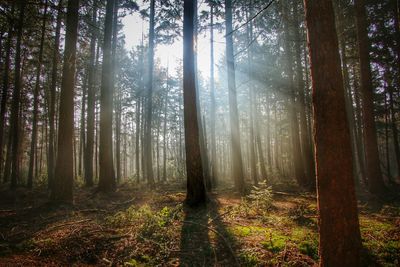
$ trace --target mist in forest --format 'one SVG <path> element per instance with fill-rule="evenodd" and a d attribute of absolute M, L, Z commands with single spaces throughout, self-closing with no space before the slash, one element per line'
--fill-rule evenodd
<path fill-rule="evenodd" d="M 0 6 L 0 266 L 284 266 L 398 266 L 400 251 L 400 190 L 399 99 L 400 93 L 400 4 L 398 0 L 371 1 L 363 0 L 203 0 L 3 0 Z"/>

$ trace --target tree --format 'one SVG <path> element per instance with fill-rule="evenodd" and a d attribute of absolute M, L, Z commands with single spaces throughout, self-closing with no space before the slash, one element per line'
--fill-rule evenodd
<path fill-rule="evenodd" d="M 245 184 L 243 174 L 243 167 L 240 138 L 239 119 L 237 104 L 236 82 L 235 79 L 235 66 L 233 48 L 233 40 L 232 36 L 233 32 L 232 21 L 232 0 L 225 0 L 225 13 L 226 35 L 225 34 L 226 42 L 226 57 L 228 73 L 228 81 L 229 103 L 230 122 L 231 134 L 232 171 L 232 175 L 234 180 L 236 190 L 240 192 L 240 193 L 244 193 L 245 188 Z"/>
<path fill-rule="evenodd" d="M 91 32 L 90 47 L 90 53 L 88 77 L 88 94 L 87 99 L 88 103 L 87 112 L 87 125 L 85 157 L 85 186 L 93 186 L 93 162 L 94 140 L 95 114 L 95 88 L 94 84 L 95 78 L 95 68 L 96 48 L 97 30 L 93 28 Z M 97 24 L 97 1 L 94 1 L 93 5 L 92 14 L 92 24 L 96 26 Z"/>
<path fill-rule="evenodd" d="M 112 128 L 113 106 L 112 61 L 112 31 L 115 0 L 107 0 L 104 33 L 103 54 L 102 75 L 101 79 L 100 114 L 100 136 L 99 159 L 100 170 L 99 173 L 99 190 L 105 192 L 115 191 L 116 185 L 113 161 L 113 155 Z"/>
<path fill-rule="evenodd" d="M 55 178 L 51 193 L 51 200 L 54 202 L 69 203 L 73 203 L 73 149 L 74 107 L 75 66 L 76 62 L 76 47 L 78 31 L 79 5 L 79 0 L 68 0 L 66 24 L 66 32 L 64 58 L 63 73 L 61 87 L 59 118 L 59 128 L 58 135 L 57 156 L 55 170 Z"/>
<path fill-rule="evenodd" d="M 148 59 L 148 68 L 146 86 L 147 94 L 146 96 L 147 98 L 145 128 L 145 152 L 146 170 L 148 183 L 152 188 L 154 185 L 153 169 L 152 156 L 152 117 L 153 107 L 152 109 L 153 101 L 153 81 L 154 59 L 154 49 L 155 27 L 155 0 L 150 0 L 150 15 L 149 36 Z"/>
<path fill-rule="evenodd" d="M 56 24 L 55 41 L 53 51 L 52 63 L 51 82 L 50 89 L 49 112 L 49 135 L 48 158 L 48 172 L 48 186 L 51 190 L 53 184 L 55 167 L 54 165 L 55 157 L 55 123 L 55 117 L 56 95 L 56 91 L 58 76 L 58 65 L 59 57 L 60 35 L 62 18 L 62 14 L 63 0 L 60 0 L 58 4 L 58 11 Z"/>
<path fill-rule="evenodd" d="M 359 260 L 361 244 L 357 207 L 352 170 L 352 159 L 349 127 L 346 116 L 343 82 L 340 65 L 340 60 L 332 1 L 305 0 L 306 19 L 308 34 L 308 40 L 313 92 L 314 126 L 315 131 L 314 135 L 318 201 L 320 238 L 320 266 L 360 266 Z"/>
<path fill-rule="evenodd" d="M 41 31 L 41 35 L 39 51 L 38 66 L 37 66 L 35 86 L 34 91 L 34 100 L 33 98 L 34 104 L 33 114 L 32 131 L 31 141 L 30 156 L 29 162 L 28 181 L 28 188 L 32 188 L 33 182 L 33 173 L 34 169 L 35 155 L 37 144 L 37 128 L 38 114 L 39 96 L 40 78 L 42 67 L 43 56 L 44 44 L 45 35 L 47 16 L 48 1 L 46 0 L 44 9 L 42 26 Z"/>
<path fill-rule="evenodd" d="M 362 116 L 364 127 L 364 140 L 366 167 L 366 173 L 368 181 L 368 188 L 371 193 L 382 195 L 386 191 L 385 188 L 380 167 L 379 155 L 374 115 L 373 90 L 369 52 L 370 43 L 368 37 L 367 25 L 364 0 L 355 0 L 356 23 L 358 43 L 360 66 L 361 86 L 360 90 L 362 99 Z"/>
<path fill-rule="evenodd" d="M 185 136 L 186 163 L 187 173 L 187 188 L 186 203 L 191 206 L 197 206 L 205 203 L 206 197 L 205 187 L 203 177 L 203 169 L 201 157 L 199 138 L 199 129 L 197 112 L 196 89 L 194 55 L 194 11 L 198 1 L 184 0 L 184 27 L 183 31 L 184 37 L 183 69 L 184 114 Z"/>
<path fill-rule="evenodd" d="M 25 8 L 26 4 L 24 0 L 19 0 L 19 15 L 17 33 L 17 38 L 15 58 L 14 79 L 14 88 L 12 100 L 11 117 L 10 136 L 12 136 L 12 157 L 11 162 L 12 166 L 11 173 L 11 181 L 10 188 L 15 189 L 19 180 L 20 164 L 19 160 L 20 158 L 20 130 L 20 109 L 21 87 L 22 80 L 21 75 L 21 46 L 23 30 Z"/>

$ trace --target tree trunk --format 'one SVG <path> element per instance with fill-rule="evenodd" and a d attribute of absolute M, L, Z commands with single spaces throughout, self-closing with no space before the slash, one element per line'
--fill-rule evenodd
<path fill-rule="evenodd" d="M 12 101 L 11 118 L 10 116 L 11 121 L 10 134 L 12 136 L 12 140 L 11 167 L 11 182 L 10 186 L 12 190 L 16 188 L 20 173 L 19 164 L 20 151 L 19 147 L 20 137 L 19 131 L 20 117 L 20 105 L 21 85 L 22 81 L 21 74 L 21 45 L 22 39 L 24 18 L 25 8 L 26 2 L 23 0 L 19 0 L 19 14 L 17 34 L 17 39 L 15 57 L 15 61 L 14 88 Z"/>
<path fill-rule="evenodd" d="M 290 31 L 290 27 L 288 7 L 288 3 L 287 1 L 282 4 L 283 13 L 284 33 L 284 46 L 286 61 L 287 82 L 288 92 L 290 96 L 289 106 L 288 108 L 290 120 L 291 128 L 291 136 L 293 159 L 294 168 L 296 180 L 300 187 L 306 188 L 310 188 L 309 182 L 306 178 L 305 173 L 303 159 L 300 145 L 299 128 L 297 116 L 297 110 L 296 105 L 293 75 L 293 64 L 292 66 L 293 59 L 290 42 L 289 35 Z"/>
<path fill-rule="evenodd" d="M 147 92 L 147 101 L 146 118 L 146 122 L 145 133 L 146 131 L 145 140 L 145 163 L 147 175 L 147 180 L 150 187 L 154 187 L 153 167 L 152 160 L 152 109 L 153 81 L 154 57 L 154 48 L 155 26 L 155 0 L 150 0 L 150 15 L 149 38 L 148 65 L 147 82 L 146 86 Z"/>
<path fill-rule="evenodd" d="M 303 69 L 301 59 L 301 45 L 303 38 L 303 34 L 300 34 L 300 25 L 298 19 L 298 10 L 297 1 L 293 2 L 294 8 L 294 13 L 293 15 L 295 27 L 294 33 L 295 45 L 296 69 L 297 84 L 298 102 L 297 108 L 298 108 L 300 120 L 301 146 L 302 156 L 304 164 L 304 169 L 305 171 L 307 188 L 311 190 L 315 190 L 315 186 L 316 181 L 315 174 L 315 167 L 312 150 L 308 140 L 309 139 L 308 134 L 306 114 L 305 95 L 305 89 L 303 75 Z"/>
<path fill-rule="evenodd" d="M 59 119 L 58 142 L 57 157 L 55 171 L 55 179 L 51 194 L 51 198 L 53 202 L 58 202 L 73 203 L 73 157 L 74 119 L 74 95 L 75 71 L 76 51 L 78 27 L 79 4 L 79 0 L 68 0 L 66 30 L 63 72 L 61 88 Z"/>
<path fill-rule="evenodd" d="M 116 185 L 113 161 L 112 121 L 113 113 L 113 95 L 112 72 L 112 32 L 114 8 L 115 0 L 107 0 L 104 33 L 103 58 L 101 84 L 100 109 L 100 136 L 99 159 L 99 164 L 100 168 L 99 173 L 99 183 L 98 187 L 99 191 L 106 192 L 114 191 L 116 189 Z"/>
<path fill-rule="evenodd" d="M 354 185 L 350 136 L 347 120 L 344 95 L 343 80 L 340 67 L 340 57 L 338 51 L 338 42 L 335 27 L 334 13 L 331 1 L 305 0 L 306 18 L 308 33 L 309 53 L 311 64 L 311 71 L 313 91 L 314 133 L 318 204 L 319 214 L 320 248 L 320 266 L 359 266 L 361 243 L 356 199 Z"/>
<path fill-rule="evenodd" d="M 355 0 L 356 23 L 358 43 L 360 66 L 361 83 L 362 111 L 363 116 L 362 116 L 364 128 L 364 145 L 365 149 L 366 171 L 368 182 L 368 188 L 371 193 L 380 195 L 384 194 L 386 190 L 383 179 L 380 167 L 379 153 L 378 149 L 376 128 L 375 125 L 373 100 L 374 102 L 372 79 L 369 52 L 370 43 L 368 38 L 366 14 L 364 0 Z"/>
<path fill-rule="evenodd" d="M 52 61 L 51 83 L 50 90 L 49 113 L 49 145 L 47 173 L 48 175 L 48 188 L 51 189 L 53 184 L 55 167 L 54 165 L 55 159 L 55 121 L 54 123 L 55 118 L 56 96 L 56 90 L 58 77 L 57 73 L 59 58 L 60 35 L 62 18 L 63 4 L 63 0 L 60 0 L 58 4 L 58 10 L 56 26 L 55 42 L 54 45 Z"/>
<path fill-rule="evenodd" d="M 211 108 L 210 106 L 211 112 L 211 124 L 210 128 L 211 140 L 211 182 L 214 189 L 218 184 L 218 161 L 216 153 L 216 130 L 215 126 L 216 118 L 216 108 L 215 89 L 214 66 L 214 7 L 212 2 L 210 5 L 210 86 Z"/>
<path fill-rule="evenodd" d="M 185 136 L 186 161 L 187 177 L 187 188 L 186 203 L 191 206 L 197 206 L 205 203 L 206 199 L 205 185 L 203 179 L 203 169 L 200 150 L 198 117 L 197 110 L 195 73 L 194 50 L 194 17 L 195 5 L 197 5 L 197 0 L 184 0 L 184 28 L 183 32 L 184 36 L 183 72 L 184 100 L 184 114 Z"/>
<path fill-rule="evenodd" d="M 31 137 L 30 156 L 29 161 L 28 180 L 27 185 L 29 189 L 32 189 L 33 183 L 34 169 L 35 155 L 37 144 L 37 128 L 39 96 L 40 78 L 42 68 L 43 54 L 43 50 L 44 42 L 46 27 L 48 1 L 46 0 L 44 9 L 42 26 L 41 31 L 41 35 L 39 53 L 38 63 L 36 73 L 36 77 L 34 90 L 33 105 L 33 110 L 32 133 Z M 37 157 L 36 160 L 37 162 Z M 36 179 L 36 174 L 35 177 Z"/>
<path fill-rule="evenodd" d="M 7 104 L 9 85 L 9 79 L 11 59 L 11 50 L 13 35 L 13 23 L 9 21 L 10 25 L 8 31 L 6 46 L 6 49 L 4 68 L 2 91 L 1 99 L 0 116 L 0 176 L 3 175 L 3 180 L 3 182 L 7 182 L 9 178 L 4 175 L 3 174 L 3 155 L 4 151 L 3 145 L 4 139 L 4 131 L 6 124 L 6 114 Z M 13 2 L 11 13 L 13 16 L 14 10 L 15 2 Z M 11 139 L 11 135 L 9 133 L 9 139 Z"/>
<path fill-rule="evenodd" d="M 243 167 L 240 138 L 239 119 L 237 103 L 237 97 L 235 77 L 235 68 L 233 46 L 233 40 L 232 36 L 233 32 L 232 25 L 232 0 L 225 0 L 225 12 L 226 34 L 226 60 L 227 60 L 229 101 L 230 124 L 231 132 L 231 139 L 232 167 L 232 177 L 233 177 L 236 190 L 243 194 L 244 194 L 245 190 L 245 183 L 243 173 Z"/>

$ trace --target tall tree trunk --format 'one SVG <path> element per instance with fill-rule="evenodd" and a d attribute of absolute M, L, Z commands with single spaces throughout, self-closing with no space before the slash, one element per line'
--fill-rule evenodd
<path fill-rule="evenodd" d="M 226 60 L 227 60 L 229 101 L 230 124 L 231 130 L 231 142 L 232 150 L 231 148 L 232 158 L 232 176 L 234 180 L 236 190 L 243 194 L 245 190 L 245 184 L 243 171 L 243 167 L 240 138 L 239 119 L 237 103 L 237 97 L 235 77 L 235 68 L 233 48 L 233 40 L 232 36 L 233 32 L 232 25 L 232 0 L 225 0 L 225 12 L 226 34 Z"/>
<path fill-rule="evenodd" d="M 49 113 L 49 133 L 48 164 L 47 168 L 48 180 L 48 188 L 52 189 L 54 178 L 55 164 L 55 121 L 54 123 L 55 118 L 56 96 L 56 90 L 58 77 L 57 73 L 59 58 L 60 35 L 63 9 L 63 0 L 60 0 L 58 4 L 58 11 L 56 25 L 55 41 L 53 51 L 52 63 L 51 82 L 50 90 Z"/>
<path fill-rule="evenodd" d="M 374 102 L 372 79 L 369 52 L 370 42 L 368 38 L 366 14 L 364 0 L 355 0 L 356 23 L 358 43 L 360 66 L 361 83 L 362 111 L 363 116 L 362 116 L 364 128 L 364 141 L 366 165 L 366 173 L 368 181 L 368 187 L 370 192 L 375 194 L 382 195 L 386 191 L 380 167 L 379 153 L 378 149 L 377 138 L 374 115 Z"/>
<path fill-rule="evenodd" d="M 96 65 L 95 67 L 96 55 L 96 40 L 97 38 L 96 29 L 92 29 L 91 33 L 90 48 L 90 56 L 88 78 L 88 85 L 87 108 L 87 126 L 86 137 L 87 135 L 85 154 L 85 185 L 89 187 L 93 186 L 93 162 L 95 122 L 95 100 L 96 96 L 95 87 L 95 73 Z M 93 3 L 92 18 L 92 23 L 95 27 L 97 24 L 97 1 L 95 0 Z"/>
<path fill-rule="evenodd" d="M 136 108 L 136 115 L 135 113 L 136 119 L 135 128 L 136 132 L 135 139 L 135 157 L 136 171 L 137 181 L 139 184 L 140 180 L 140 146 L 141 126 L 140 121 L 141 101 L 140 96 L 137 97 Z"/>
<path fill-rule="evenodd" d="M 293 67 L 292 65 L 293 59 L 290 42 L 290 28 L 288 5 L 287 1 L 282 4 L 283 12 L 284 34 L 284 41 L 286 64 L 285 68 L 287 72 L 287 82 L 288 92 L 290 96 L 289 107 L 288 106 L 291 128 L 291 137 L 295 175 L 296 180 L 300 187 L 309 188 L 308 180 L 306 179 L 303 160 L 300 144 L 299 129 L 297 114 L 294 85 L 293 74 Z"/>
<path fill-rule="evenodd" d="M 36 73 L 36 77 L 34 91 L 33 106 L 33 110 L 32 133 L 31 137 L 30 156 L 29 161 L 28 180 L 27 185 L 31 190 L 33 183 L 34 169 L 35 155 L 37 144 L 37 128 L 39 97 L 40 78 L 42 67 L 44 42 L 46 27 L 48 1 L 46 0 L 44 9 L 42 26 L 41 31 L 41 35 L 39 53 L 38 63 Z"/>
<path fill-rule="evenodd" d="M 298 20 L 299 13 L 298 12 L 298 5 L 297 0 L 293 2 L 294 9 L 294 13 L 293 15 L 295 28 L 294 32 L 295 46 L 296 68 L 298 103 L 297 108 L 298 108 L 300 120 L 301 145 L 302 157 L 303 159 L 306 178 L 306 182 L 307 186 L 310 190 L 315 190 L 315 185 L 316 181 L 315 174 L 315 165 L 312 150 L 308 140 L 309 139 L 307 126 L 306 111 L 307 108 L 305 102 L 305 89 L 303 75 L 303 69 L 301 60 L 302 56 L 301 50 L 301 45 L 303 38 L 302 34 L 300 34 L 300 24 Z"/>
<path fill-rule="evenodd" d="M 116 190 L 116 185 L 113 161 L 112 121 L 113 117 L 113 95 L 112 72 L 112 32 L 114 8 L 115 0 L 107 0 L 104 33 L 103 58 L 101 84 L 100 109 L 100 136 L 99 159 L 99 164 L 100 168 L 99 173 L 99 182 L 98 189 L 103 192 L 108 192 Z"/>
<path fill-rule="evenodd" d="M 249 121 L 250 119 L 249 134 L 249 146 L 250 150 L 249 153 L 250 159 L 250 163 L 251 177 L 253 180 L 254 185 L 258 186 L 258 174 L 256 164 L 256 149 L 254 127 L 255 129 L 254 122 L 254 116 L 255 112 L 254 110 L 255 100 L 255 96 L 253 80 L 254 80 L 253 73 L 253 67 L 252 63 L 253 59 L 253 53 L 251 44 L 253 39 L 253 25 L 252 21 L 250 21 L 247 28 L 247 42 L 251 45 L 248 49 L 247 62 L 248 67 L 249 85 L 249 110 L 250 116 Z M 247 17 L 252 17 L 251 6 L 253 1 L 250 1 L 250 11 Z"/>
<path fill-rule="evenodd" d="M 314 133 L 318 204 L 319 214 L 320 248 L 320 266 L 360 266 L 360 256 L 361 242 L 353 175 L 350 135 L 346 114 L 343 83 L 340 65 L 340 57 L 338 51 L 338 42 L 335 27 L 334 13 L 331 1 L 305 0 L 306 18 L 308 33 L 309 54 L 311 63 L 311 71 L 313 91 Z"/>
<path fill-rule="evenodd" d="M 51 198 L 53 202 L 60 202 L 73 203 L 73 149 L 74 127 L 74 98 L 76 51 L 78 27 L 79 9 L 79 0 L 68 0 L 66 30 L 63 72 L 61 89 L 59 117 L 59 121 L 57 157 L 55 171 L 55 178 L 53 187 L 51 193 Z"/>
<path fill-rule="evenodd" d="M 197 2 L 196 0 L 184 0 L 184 28 L 183 32 L 184 36 L 183 72 L 184 100 L 184 114 L 185 136 L 186 161 L 187 177 L 187 188 L 186 203 L 191 206 L 197 206 L 205 203 L 206 197 L 205 187 L 203 177 L 203 169 L 201 157 L 199 138 L 199 130 L 197 109 L 195 71 L 194 48 L 194 13 Z"/>
<path fill-rule="evenodd" d="M 82 87 L 82 95 L 81 108 L 80 129 L 80 140 L 79 144 L 78 161 L 78 175 L 81 177 L 84 172 L 84 161 L 86 146 L 86 131 L 85 133 L 86 123 L 85 117 L 86 109 L 86 101 L 87 97 L 86 96 L 88 89 L 88 74 L 85 72 L 83 79 L 84 79 Z"/>
<path fill-rule="evenodd" d="M 4 175 L 3 174 L 3 155 L 4 151 L 3 145 L 4 139 L 4 131 L 6 124 L 6 119 L 5 115 L 6 115 L 7 104 L 9 85 L 9 79 L 11 59 L 11 50 L 13 35 L 13 23 L 9 20 L 9 26 L 7 39 L 6 46 L 5 50 L 6 50 L 3 74 L 2 94 L 1 96 L 0 119 L 0 176 L 3 175 L 3 180 L 3 182 L 7 182 L 9 178 Z M 13 2 L 11 13 L 13 16 L 14 10 L 15 2 Z M 11 135 L 9 133 L 9 139 L 11 139 Z M 8 145 L 8 149 L 10 148 Z M 6 167 L 6 163 L 4 167 Z"/>
<path fill-rule="evenodd" d="M 15 57 L 15 61 L 14 88 L 12 101 L 11 118 L 10 135 L 12 136 L 11 173 L 11 183 L 10 187 L 14 189 L 16 188 L 20 173 L 19 159 L 20 155 L 19 154 L 20 150 L 19 148 L 20 136 L 19 132 L 20 116 L 20 105 L 21 85 L 22 81 L 21 74 L 21 45 L 22 39 L 24 18 L 25 8 L 26 2 L 23 0 L 19 0 L 19 15 L 17 33 L 17 39 Z"/>
<path fill-rule="evenodd" d="M 115 138 L 116 138 L 115 148 L 116 154 L 116 181 L 119 182 L 121 178 L 121 114 L 122 110 L 121 105 L 121 93 L 119 88 L 115 88 L 115 83 L 117 72 L 116 74 L 117 68 L 117 58 L 116 51 L 117 53 L 118 35 L 118 18 L 119 0 L 115 0 L 114 7 L 113 25 L 112 48 L 112 81 L 113 91 L 115 91 L 114 96 L 116 100 L 115 107 L 115 119 L 116 131 L 115 129 L 116 134 Z"/>
<path fill-rule="evenodd" d="M 169 79 L 168 68 L 167 70 L 167 80 L 166 85 L 167 83 L 167 88 L 165 97 L 164 110 L 163 133 L 163 172 L 162 181 L 165 182 L 166 182 L 167 178 L 167 165 L 166 167 L 167 161 L 167 139 L 166 141 L 167 135 L 167 117 L 168 103 L 169 83 Z"/>
<path fill-rule="evenodd" d="M 154 49 L 155 27 L 155 0 L 150 0 L 150 17 L 149 38 L 148 65 L 147 81 L 146 85 L 147 95 L 146 120 L 146 124 L 145 131 L 146 132 L 145 139 L 145 161 L 147 176 L 147 180 L 150 187 L 154 187 L 153 167 L 152 160 L 152 109 L 153 99 L 152 101 L 153 89 L 153 80 L 154 58 Z"/>
<path fill-rule="evenodd" d="M 211 113 L 211 124 L 210 128 L 211 140 L 211 182 L 214 189 L 218 184 L 218 161 L 216 153 L 216 130 L 215 126 L 216 120 L 216 108 L 215 89 L 214 66 L 214 4 L 210 2 L 210 87 L 211 107 L 210 105 Z"/>

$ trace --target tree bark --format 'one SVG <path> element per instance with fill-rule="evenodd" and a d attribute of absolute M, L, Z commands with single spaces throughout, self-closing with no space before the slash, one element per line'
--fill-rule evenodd
<path fill-rule="evenodd" d="M 354 186 L 350 134 L 346 114 L 343 81 L 340 65 L 340 60 L 332 1 L 305 0 L 306 18 L 308 33 L 308 40 L 313 92 L 314 131 L 315 153 L 317 184 L 317 191 L 319 215 L 320 247 L 320 266 L 360 266 L 360 256 L 361 242 L 358 217 L 357 204 Z"/>
<path fill-rule="evenodd" d="M 55 169 L 55 176 L 54 185 L 51 192 L 51 198 L 53 202 L 58 202 L 73 203 L 73 179 L 74 175 L 73 170 L 73 155 L 74 121 L 74 98 L 76 50 L 78 31 L 79 5 L 79 0 L 68 0 L 66 30 L 64 58 L 63 73 L 61 88 L 59 115 L 59 121 L 57 157 Z"/>
<path fill-rule="evenodd" d="M 113 119 L 113 95 L 112 72 L 112 32 L 114 8 L 115 0 L 107 0 L 104 32 L 103 55 L 102 73 L 101 82 L 100 111 L 100 135 L 99 158 L 99 164 L 100 168 L 99 173 L 99 179 L 98 190 L 104 192 L 110 192 L 116 190 L 116 185 L 113 161 L 112 121 Z"/>
<path fill-rule="evenodd" d="M 199 139 L 199 130 L 197 109 L 195 71 L 194 48 L 194 13 L 197 2 L 196 0 L 184 0 L 184 28 L 183 32 L 184 36 L 183 71 L 184 101 L 185 148 L 186 152 L 187 187 L 186 203 L 191 206 L 197 206 L 205 203 L 206 197 L 205 187 L 203 177 L 203 170 Z"/>

